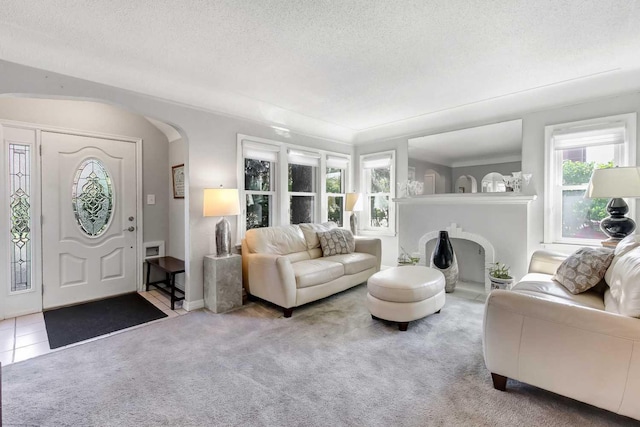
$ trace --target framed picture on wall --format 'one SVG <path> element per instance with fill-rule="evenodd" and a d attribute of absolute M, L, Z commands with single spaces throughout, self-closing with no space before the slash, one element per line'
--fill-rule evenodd
<path fill-rule="evenodd" d="M 172 171 L 173 193 L 173 199 L 184 199 L 184 164 L 177 165 L 172 166 Z"/>

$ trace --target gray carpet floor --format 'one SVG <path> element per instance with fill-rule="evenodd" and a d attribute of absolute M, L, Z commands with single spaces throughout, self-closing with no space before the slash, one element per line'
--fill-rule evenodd
<path fill-rule="evenodd" d="M 495 391 L 482 360 L 481 337 L 483 303 L 448 295 L 443 312 L 410 324 L 408 332 L 399 332 L 395 324 L 372 320 L 363 303 L 367 288 L 361 286 L 296 310 L 292 318 L 284 320 L 274 308 L 262 303 L 252 303 L 231 313 L 216 315 L 203 310 L 4 367 L 2 371 L 4 426 L 406 426 L 587 426 L 638 425 L 635 421 L 511 380 L 506 393 Z"/>

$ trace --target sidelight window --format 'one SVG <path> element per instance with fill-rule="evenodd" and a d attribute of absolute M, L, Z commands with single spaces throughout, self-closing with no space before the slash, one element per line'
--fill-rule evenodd
<path fill-rule="evenodd" d="M 9 145 L 9 180 L 10 202 L 10 236 L 11 240 L 10 259 L 11 281 L 11 292 L 26 291 L 32 288 L 31 274 L 32 268 L 32 240 L 31 227 L 32 215 L 30 191 L 31 187 L 31 145 L 13 144 Z"/>

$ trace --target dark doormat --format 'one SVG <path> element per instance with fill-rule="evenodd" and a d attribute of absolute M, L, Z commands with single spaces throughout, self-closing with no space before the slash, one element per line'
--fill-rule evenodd
<path fill-rule="evenodd" d="M 167 315 L 137 293 L 131 293 L 102 300 L 51 310 L 44 312 L 44 319 L 51 349 L 57 348 L 137 325 L 166 317 Z"/>

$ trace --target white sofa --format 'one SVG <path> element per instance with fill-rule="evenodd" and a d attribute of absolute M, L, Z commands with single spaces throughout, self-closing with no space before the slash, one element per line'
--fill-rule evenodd
<path fill-rule="evenodd" d="M 304 224 L 261 228 L 248 230 L 242 244 L 243 283 L 248 294 L 273 303 L 283 308 L 285 318 L 291 316 L 293 308 L 323 298 L 365 282 L 371 275 L 380 270 L 381 256 L 381 241 L 376 238 L 355 238 L 355 252 L 346 254 L 324 257 L 316 233 L 335 227 L 334 222 L 323 224 Z"/>
<path fill-rule="evenodd" d="M 604 294 L 592 290 L 575 296 L 550 278 L 566 256 L 543 251 L 534 252 L 527 275 L 509 291 L 496 290 L 489 295 L 485 308 L 483 335 L 484 358 L 496 389 L 505 390 L 508 377 L 623 415 L 640 420 L 640 321 L 636 313 L 638 290 L 640 286 L 640 242 L 628 238 L 616 248 L 616 254 L 604 278 L 610 286 Z M 631 310 L 636 317 L 618 314 Z"/>

